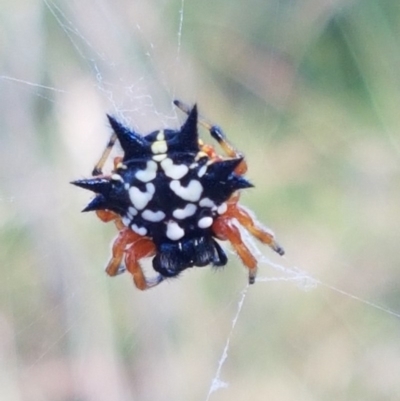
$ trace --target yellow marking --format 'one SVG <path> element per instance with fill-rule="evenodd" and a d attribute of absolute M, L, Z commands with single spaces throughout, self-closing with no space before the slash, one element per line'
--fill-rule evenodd
<path fill-rule="evenodd" d="M 199 151 L 196 156 L 195 159 L 196 161 L 203 157 L 208 157 L 207 153 L 203 152 L 204 151 Z"/>
<path fill-rule="evenodd" d="M 165 159 L 168 156 L 165 154 L 157 154 L 159 155 L 154 155 L 152 158 L 154 161 L 159 162 Z"/>
<path fill-rule="evenodd" d="M 161 141 L 165 140 L 164 130 L 160 130 L 156 137 L 157 141 Z"/>
<path fill-rule="evenodd" d="M 164 140 L 160 140 L 162 141 L 156 141 L 151 145 L 151 149 L 153 154 L 161 154 L 166 153 L 168 149 L 167 144 L 168 143 Z"/>

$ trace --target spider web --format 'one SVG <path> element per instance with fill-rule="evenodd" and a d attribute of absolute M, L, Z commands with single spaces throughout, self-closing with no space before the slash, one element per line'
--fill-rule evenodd
<path fill-rule="evenodd" d="M 115 286 L 124 286 L 122 290 L 108 287 L 108 280 L 100 276 L 98 269 L 78 271 L 73 268 L 70 274 L 68 270 L 72 264 L 79 266 L 101 264 L 108 256 L 107 248 L 98 255 L 91 255 L 84 251 L 74 252 L 71 247 L 95 247 L 97 242 L 85 240 L 85 245 L 80 245 L 78 241 L 72 241 L 74 234 L 64 231 L 64 223 L 60 219 L 60 215 L 72 216 L 71 208 L 78 210 L 81 200 L 85 201 L 84 195 L 71 206 L 62 201 L 67 192 L 54 193 L 46 181 L 53 182 L 58 178 L 65 182 L 89 171 L 107 141 L 107 128 L 104 121 L 104 113 L 108 112 L 115 115 L 141 132 L 147 132 L 159 127 L 179 126 L 179 117 L 171 102 L 177 97 L 190 102 L 198 101 L 200 107 L 207 104 L 208 110 L 213 112 L 213 119 L 219 115 L 212 108 L 206 102 L 214 103 L 209 98 L 214 94 L 202 91 L 202 87 L 208 78 L 198 79 L 198 73 L 205 71 L 197 67 L 184 45 L 192 40 L 190 29 L 197 19 L 192 2 L 182 0 L 175 2 L 160 1 L 154 2 L 112 3 L 107 0 L 92 2 L 85 4 L 81 2 L 58 2 L 43 0 L 34 10 L 61 41 L 60 49 L 54 49 L 56 39 L 48 38 L 49 43 L 41 45 L 50 49 L 48 57 L 54 64 L 54 71 L 49 69 L 43 77 L 35 73 L 24 75 L 23 69 L 4 68 L 5 73 L 0 76 L 0 81 L 8 93 L 21 91 L 22 95 L 32 95 L 41 101 L 34 107 L 45 109 L 39 111 L 39 116 L 44 120 L 40 122 L 32 120 L 28 121 L 45 132 L 42 142 L 46 144 L 38 153 L 51 159 L 47 148 L 59 150 L 51 133 L 50 125 L 58 122 L 61 127 L 62 135 L 61 143 L 68 149 L 69 160 L 75 165 L 65 174 L 66 164 L 60 164 L 60 170 L 51 175 L 45 169 L 46 164 L 34 161 L 26 152 L 19 153 L 17 146 L 22 142 L 17 142 L 9 150 L 10 155 L 16 155 L 20 163 L 26 163 L 34 173 L 35 179 L 45 183 L 39 192 L 36 184 L 17 176 L 15 186 L 10 180 L 5 187 L 4 196 L 0 193 L 0 216 L 3 221 L 9 222 L 7 215 L 10 209 L 17 215 L 19 211 L 24 210 L 22 229 L 11 225 L 17 218 L 11 219 L 10 228 L 7 224 L 4 231 L 8 234 L 4 255 L 11 255 L 15 252 L 22 252 L 15 245 L 21 241 L 23 245 L 29 241 L 24 236 L 24 226 L 43 218 L 43 208 L 49 211 L 54 204 L 62 205 L 54 212 L 48 212 L 49 222 L 39 225 L 37 231 L 33 230 L 31 235 L 37 235 L 37 249 L 43 251 L 39 259 L 28 263 L 17 286 L 13 273 L 5 271 L 5 282 L 12 285 L 5 287 L 3 299 L 7 306 L 4 318 L 3 331 L 6 344 L 11 344 L 11 348 L 17 350 L 26 337 L 45 322 L 49 330 L 55 330 L 51 340 L 36 341 L 21 359 L 29 360 L 26 368 L 20 370 L 17 351 L 5 360 L 7 364 L 1 367 L 6 372 L 0 382 L 7 400 L 24 400 L 27 396 L 20 387 L 19 382 L 33 373 L 37 378 L 37 370 L 47 358 L 60 349 L 71 348 L 72 352 L 78 352 L 74 342 L 83 347 L 93 342 L 99 346 L 113 342 L 118 335 L 111 325 L 96 320 L 97 327 L 102 329 L 97 339 L 90 338 L 78 339 L 74 337 L 80 333 L 87 336 L 91 332 L 87 322 L 91 321 L 98 310 L 104 311 L 110 322 L 119 320 L 111 314 L 130 313 L 125 311 L 117 311 L 112 308 L 108 300 L 100 296 L 101 291 L 111 292 L 119 307 L 129 309 L 131 304 L 147 302 L 154 315 L 149 319 L 136 307 L 135 313 L 139 313 L 138 320 L 144 327 L 133 324 L 126 338 L 119 339 L 125 352 L 132 353 L 136 345 L 134 341 L 134 331 L 142 329 L 150 333 L 158 327 L 152 321 L 163 321 L 162 328 L 172 331 L 166 335 L 170 343 L 160 338 L 160 345 L 148 344 L 142 339 L 142 349 L 149 351 L 150 347 L 154 346 L 161 352 L 167 352 L 162 361 L 168 361 L 168 356 L 176 363 L 183 361 L 190 367 L 192 362 L 186 360 L 185 355 L 179 359 L 172 359 L 176 338 L 185 334 L 184 329 L 180 327 L 181 333 L 174 333 L 174 329 L 166 319 L 173 314 L 174 308 L 181 310 L 180 317 L 190 317 L 190 312 L 178 304 L 192 290 L 186 290 L 186 278 L 172 283 L 161 293 L 131 294 L 132 288 L 119 280 Z M 196 386 L 197 393 L 190 399 L 222 399 L 227 396 L 231 397 L 239 387 L 237 376 L 231 373 L 236 361 L 243 357 L 239 351 L 243 344 L 248 344 L 243 338 L 243 332 L 248 325 L 246 314 L 251 313 L 250 306 L 246 310 L 247 302 L 253 307 L 250 292 L 257 294 L 266 290 L 273 292 L 289 288 L 291 283 L 296 284 L 296 299 L 305 299 L 310 294 L 323 294 L 314 296 L 320 301 L 328 303 L 329 307 L 335 311 L 331 315 L 343 314 L 343 309 L 335 306 L 335 301 L 351 309 L 358 310 L 352 301 L 365 306 L 363 318 L 379 321 L 383 325 L 389 326 L 391 335 L 398 331 L 398 319 L 400 314 L 396 312 L 397 306 L 395 294 L 391 298 L 375 296 L 379 301 L 370 301 L 369 286 L 363 281 L 365 287 L 357 287 L 353 281 L 344 281 L 345 287 L 330 284 L 329 276 L 321 272 L 319 264 L 312 262 L 308 268 L 299 268 L 286 257 L 282 260 L 267 256 L 268 250 L 260 250 L 245 231 L 241 232 L 259 261 L 260 271 L 255 287 L 243 286 L 243 275 L 239 275 L 231 290 L 225 290 L 224 297 L 221 301 L 222 311 L 218 311 L 217 316 L 223 321 L 219 335 L 212 339 L 210 344 L 198 341 L 198 346 L 213 351 L 208 362 L 207 377 L 197 379 L 200 384 Z M 83 391 L 73 399 L 114 399 L 118 400 L 135 398 L 150 399 L 161 398 L 161 394 L 156 392 L 147 394 L 144 389 L 137 394 L 126 391 L 129 373 L 140 376 L 139 369 L 149 372 L 149 363 L 155 371 L 153 378 L 160 379 L 165 389 L 169 379 L 162 378 L 166 373 L 162 368 L 154 368 L 158 360 L 145 360 L 136 366 L 125 370 L 116 358 L 114 351 L 105 345 L 103 351 L 104 359 L 99 360 L 97 355 L 88 355 L 86 363 L 81 362 L 83 368 L 98 362 L 103 369 L 110 368 L 109 377 L 110 384 L 104 394 L 95 393 L 90 386 L 85 387 L 85 380 L 77 380 Z M 293 393 L 284 392 L 274 376 L 276 386 L 267 391 L 263 385 L 258 388 L 255 399 L 264 399 L 268 391 L 277 391 L 281 398 L 291 400 L 301 386 L 293 380 L 293 376 L 298 376 L 300 369 L 287 372 L 290 367 L 280 368 L 283 379 L 293 389 Z M 362 321 L 356 329 L 346 314 L 344 326 L 350 327 L 349 331 L 357 331 L 348 336 L 361 337 L 356 343 L 363 350 L 363 344 L 377 344 L 377 352 L 382 351 L 387 355 L 391 352 L 382 346 L 383 341 L 378 336 L 370 337 L 357 328 L 363 326 L 367 331 L 370 326 Z M 30 306 L 28 300 L 22 301 L 22 306 L 18 306 L 18 299 L 15 294 L 36 286 L 39 292 L 44 282 L 52 289 L 51 305 L 42 305 L 39 297 L 31 297 L 35 301 Z M 330 399 L 318 397 L 321 383 L 325 383 L 327 387 L 322 387 L 329 394 L 338 394 L 323 380 L 316 382 L 304 376 L 303 382 L 310 386 L 315 385 L 315 389 L 307 390 L 302 389 L 298 399 Z M 375 381 L 376 394 L 382 395 L 384 385 L 393 386 L 389 376 L 376 371 L 378 363 L 371 359 L 381 360 L 372 354 L 366 362 L 371 368 L 370 372 L 377 373 L 382 382 Z M 188 370 L 187 376 L 180 380 L 176 378 L 178 368 L 168 365 L 171 375 L 177 382 L 189 386 L 197 382 L 196 375 L 204 375 L 203 371 L 199 373 L 198 369 Z M 92 237 L 104 237 L 104 244 L 113 234 L 112 229 L 94 222 L 85 234 Z M 284 48 L 282 34 L 277 25 L 269 32 L 269 40 L 272 48 L 271 55 L 277 48 Z M 268 12 L 278 19 L 291 2 L 277 2 L 271 2 Z M 277 72 L 275 61 L 272 57 L 267 64 L 266 73 L 268 83 L 272 85 Z M 284 107 L 288 91 L 279 92 L 276 88 L 275 99 L 277 108 Z M 73 62 L 72 72 L 59 65 L 64 51 Z M 26 281 L 25 274 L 31 274 L 30 267 L 42 264 L 46 267 L 33 277 L 31 282 Z M 226 280 L 237 278 L 226 270 L 214 277 L 220 289 L 225 284 L 220 275 L 226 275 Z M 167 316 L 163 316 L 163 311 L 156 307 L 158 294 L 164 302 L 172 298 L 173 306 L 165 305 L 164 310 Z M 286 339 L 283 343 L 295 352 L 299 346 L 294 336 Z M 62 272 L 56 275 L 50 271 L 51 259 L 59 262 Z M 218 324 L 218 319 L 209 314 L 205 317 L 207 328 Z M 15 322 L 20 321 L 14 332 L 5 321 L 8 313 Z M 64 377 L 63 367 L 53 365 L 55 378 Z M 270 137 L 263 137 L 265 142 L 274 143 L 273 134 L 279 131 L 279 122 Z M 70 383 L 61 381 L 60 386 L 63 390 L 66 400 Z M 390 129 L 386 126 L 389 144 L 397 143 Z M 13 165 L 9 157 L 3 149 L 1 154 L 6 165 Z M 328 239 L 316 236 L 316 241 L 329 248 Z M 151 383 L 141 376 L 141 388 L 151 388 Z M 206 272 L 198 270 L 191 275 L 197 275 L 200 280 L 206 280 L 205 276 Z M 272 163 L 267 167 L 272 168 L 272 183 L 279 177 L 279 172 L 274 171 Z M 218 28 L 218 20 L 214 19 L 206 27 L 210 29 Z M 257 93 L 257 89 L 252 82 L 245 82 L 250 91 Z M 104 376 L 95 372 L 88 381 L 100 378 L 104 381 Z M 22 139 L 28 141 L 27 150 L 35 142 L 27 135 Z M 351 392 L 342 381 L 337 387 L 345 391 Z M 220 98 L 223 94 L 223 89 L 215 90 L 215 97 Z M 191 395 L 190 391 L 182 391 L 181 400 Z M 57 323 L 58 315 L 62 316 L 63 322 L 61 330 Z M 64 243 L 65 247 L 59 250 L 55 238 Z M 287 247 L 285 242 L 285 247 L 290 255 L 296 255 L 296 251 Z M 378 284 L 381 291 L 386 284 L 380 275 L 381 280 Z M 233 13 L 233 4 L 222 10 Z M 59 252 L 69 254 L 69 260 L 63 259 Z M 91 19 L 98 23 L 88 24 L 87 15 L 91 15 Z M 338 296 L 333 301 L 329 294 L 330 290 Z M 146 358 L 145 351 L 137 351 L 141 358 Z M 396 369 L 398 361 L 391 358 L 392 366 Z M 54 112 L 51 118 L 46 117 L 49 108 Z M 343 261 L 338 264 L 346 265 L 347 269 L 356 270 Z M 237 399 L 248 399 L 244 394 L 239 393 Z M 247 116 L 243 115 L 241 119 L 245 128 Z M 42 191 L 49 194 L 50 198 L 45 201 Z M 282 300 L 277 293 L 270 300 Z M 171 30 L 160 28 L 164 25 L 172 25 Z M 316 327 L 324 319 L 310 323 Z M 251 202 L 250 195 L 244 197 L 244 202 Z M 41 394 L 34 392 L 34 399 L 40 399 Z M 266 350 L 259 349 L 263 356 L 269 355 Z M 252 372 L 251 361 L 246 360 L 247 366 Z M 315 147 L 323 148 L 324 144 L 316 142 Z M 82 227 L 83 223 L 76 223 L 75 217 L 71 217 L 77 226 Z M 267 337 L 277 344 L 276 336 Z M 201 316 L 199 308 L 189 305 L 196 311 Z M 340 334 L 338 339 L 332 339 L 333 343 L 341 341 Z M 336 373 L 332 380 L 343 377 Z M 288 244 L 296 244 L 295 240 L 288 240 Z M 394 305 L 393 310 L 383 304 Z M 78 260 L 76 255 L 82 255 L 83 260 Z M 70 367 L 79 369 L 79 363 Z M 370 377 L 360 373 L 359 378 Z M 262 366 L 271 374 L 272 369 Z M 261 361 L 255 356 L 255 360 L 259 365 Z M 311 261 L 313 254 L 306 254 Z M 272 353 L 272 348 L 266 347 L 267 351 Z M 315 358 L 321 358 L 321 350 Z M 19 100 L 10 95 L 15 103 Z M 56 394 L 54 387 L 49 393 Z M 202 12 L 203 18 L 210 14 Z M 64 124 L 65 119 L 73 123 Z M 257 148 L 249 144 L 256 153 Z M 365 293 L 366 297 L 355 295 Z M 192 330 L 198 327 L 194 322 Z M 235 259 L 235 255 L 230 255 L 231 260 Z M 17 256 L 12 262 L 18 263 Z M 76 107 L 75 102 L 79 102 L 80 107 Z M 201 356 L 201 351 L 193 355 Z M 325 349 L 330 350 L 329 342 Z M 339 1 L 331 4 L 341 5 Z M 170 34 L 166 41 L 164 35 Z M 308 343 L 311 351 L 316 352 Z M 213 7 L 222 7 L 216 3 Z M 160 30 L 154 29 L 159 24 Z M 108 34 L 102 35 L 103 29 Z M 251 54 L 246 55 L 251 61 Z M 368 269 L 365 274 L 372 274 Z M 193 303 L 197 298 L 190 298 Z M 311 372 L 301 373 L 306 376 Z M 247 391 L 250 386 L 243 386 Z M 207 88 L 214 87 L 208 83 Z M 303 255 L 302 261 L 308 259 Z M 126 296 L 120 295 L 123 290 Z M 49 61 L 48 68 L 53 65 Z M 270 307 L 268 313 L 273 314 Z M 369 147 L 364 151 L 368 154 Z M 29 347 L 28 343 L 21 346 Z M 270 115 L 265 110 L 264 115 Z M 381 113 L 381 119 L 386 117 Z M 79 220 L 85 220 L 82 215 Z M 304 247 L 304 241 L 299 241 Z M 31 312 L 33 317 L 27 317 Z M 320 275 L 325 278 L 319 280 Z M 25 255 L 26 260 L 30 259 Z"/>

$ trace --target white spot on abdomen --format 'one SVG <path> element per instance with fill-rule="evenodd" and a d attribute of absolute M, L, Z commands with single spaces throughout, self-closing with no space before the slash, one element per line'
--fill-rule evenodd
<path fill-rule="evenodd" d="M 141 210 L 145 208 L 152 198 L 153 195 L 155 191 L 155 188 L 153 184 L 149 183 L 147 184 L 146 185 L 146 192 L 144 192 L 140 191 L 137 187 L 133 187 L 129 188 L 129 196 L 131 201 L 133 205 L 136 209 Z"/>
<path fill-rule="evenodd" d="M 172 220 L 167 223 L 166 236 L 170 239 L 174 241 L 178 240 L 184 236 L 184 230 L 174 221 Z"/>
<path fill-rule="evenodd" d="M 205 165 L 203 166 L 199 169 L 198 174 L 197 172 L 198 177 L 202 177 L 207 171 L 207 168 L 209 168 Z"/>
<path fill-rule="evenodd" d="M 136 172 L 135 177 L 139 180 L 143 182 L 147 182 L 151 181 L 156 177 L 157 165 L 158 164 L 153 161 L 148 161 L 145 170 L 140 170 Z"/>
<path fill-rule="evenodd" d="M 142 214 L 142 218 L 149 221 L 154 222 L 158 222 L 164 219 L 166 215 L 165 214 L 164 212 L 160 211 L 154 212 L 150 210 L 144 210 Z"/>
<path fill-rule="evenodd" d="M 163 160 L 167 157 L 167 154 L 157 154 L 159 155 L 155 155 L 151 158 L 157 162 L 159 162 Z"/>
<path fill-rule="evenodd" d="M 196 180 L 191 180 L 187 187 L 183 187 L 179 181 L 173 180 L 170 184 L 171 189 L 176 195 L 185 200 L 189 201 L 194 202 L 199 200 L 203 191 L 203 188 L 200 182 Z"/>
<path fill-rule="evenodd" d="M 217 210 L 218 214 L 220 214 L 220 215 L 225 213 L 227 211 L 227 207 L 228 208 L 226 203 L 225 202 L 223 203 L 219 206 Z"/>
<path fill-rule="evenodd" d="M 136 216 L 138 212 L 137 211 L 135 208 L 131 207 L 128 208 L 128 213 L 133 216 Z"/>
<path fill-rule="evenodd" d="M 186 175 L 189 170 L 189 169 L 186 165 L 182 164 L 178 165 L 174 164 L 172 160 L 169 158 L 164 159 L 166 160 L 161 161 L 161 166 L 163 169 L 166 175 L 171 178 L 177 180 L 181 178 L 185 175 Z"/>
<path fill-rule="evenodd" d="M 212 208 L 216 206 L 214 202 L 209 198 L 203 198 L 199 203 L 199 204 L 201 207 Z"/>
<path fill-rule="evenodd" d="M 142 236 L 145 236 L 147 233 L 147 229 L 144 227 L 140 227 L 135 224 L 132 224 L 131 227 L 132 230 L 138 234 Z"/>
<path fill-rule="evenodd" d="M 173 216 L 178 219 L 184 219 L 191 216 L 196 212 L 197 206 L 191 203 L 190 203 L 186 205 L 184 209 L 177 209 L 173 211 Z"/>
<path fill-rule="evenodd" d="M 112 174 L 111 179 L 115 181 L 117 181 L 124 182 L 121 176 L 120 175 L 115 173 L 116 174 Z"/>
<path fill-rule="evenodd" d="M 122 223 L 125 225 L 123 226 L 129 227 L 129 225 L 131 221 L 131 217 L 129 215 L 125 215 L 127 216 L 122 217 Z"/>
<path fill-rule="evenodd" d="M 207 217 L 209 216 L 201 218 L 198 222 L 198 227 L 203 229 L 206 228 L 210 227 L 213 223 L 213 221 L 212 217 Z"/>

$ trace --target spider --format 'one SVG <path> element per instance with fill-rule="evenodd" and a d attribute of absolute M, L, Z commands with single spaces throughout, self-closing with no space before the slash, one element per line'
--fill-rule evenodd
<path fill-rule="evenodd" d="M 229 241 L 248 270 L 249 284 L 254 284 L 257 271 L 257 260 L 243 241 L 240 230 L 241 226 L 263 243 L 269 245 L 277 254 L 284 255 L 284 250 L 277 243 L 272 232 L 257 222 L 249 211 L 239 204 L 240 190 L 254 186 L 244 176 L 247 170 L 247 164 L 242 154 L 229 142 L 220 128 L 211 124 L 198 114 L 196 104 L 191 108 L 177 100 L 173 103 L 188 116 L 179 130 L 163 129 L 144 136 L 125 126 L 114 117 L 107 115 L 113 133 L 99 161 L 92 172 L 92 178 L 78 180 L 71 183 L 77 186 L 92 191 L 97 194 L 82 212 L 94 211 L 103 222 L 114 221 L 119 232 L 112 246 L 112 256 L 106 268 L 108 275 L 114 276 L 127 270 L 132 274 L 134 283 L 138 289 L 143 290 L 156 286 L 167 278 L 178 276 L 184 270 L 190 267 L 212 265 L 216 267 L 227 265 L 227 257 L 217 240 Z M 123 149 L 123 156 L 114 158 L 112 174 L 103 174 L 102 169 L 117 139 Z M 223 150 L 225 156 L 218 154 L 214 147 L 203 142 L 198 135 L 198 123 L 207 129 Z M 151 256 L 153 269 L 159 274 L 152 278 L 146 277 L 139 261 Z"/>

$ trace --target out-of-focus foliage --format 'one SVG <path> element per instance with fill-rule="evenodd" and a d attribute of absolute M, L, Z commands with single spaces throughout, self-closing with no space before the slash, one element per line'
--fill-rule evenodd
<path fill-rule="evenodd" d="M 287 275 L 262 262 L 259 277 L 284 277 L 275 281 L 258 282 L 249 289 L 232 337 L 220 378 L 230 386 L 213 393 L 209 400 L 372 400 L 397 400 L 400 392 L 399 297 L 400 155 L 400 3 L 395 0 L 342 0 L 194 1 L 190 0 L 114 1 L 2 1 L 0 14 L 0 399 L 9 401 L 202 400 L 206 399 L 248 276 L 233 254 L 225 270 L 196 269 L 143 294 L 135 290 L 127 274 L 111 280 L 101 271 L 108 258 L 115 227 L 101 223 L 94 215 L 78 213 L 88 201 L 87 194 L 67 184 L 70 180 L 88 176 L 110 134 L 104 113 L 114 113 L 144 133 L 160 126 L 177 126 L 181 117 L 172 107 L 174 97 L 197 103 L 203 115 L 222 126 L 230 138 L 247 156 L 255 189 L 243 194 L 243 202 L 273 228 L 287 252 L 286 260 L 275 258 L 267 248 L 261 251 L 282 267 L 299 267 L 320 283 L 313 291 L 286 280 Z"/>

